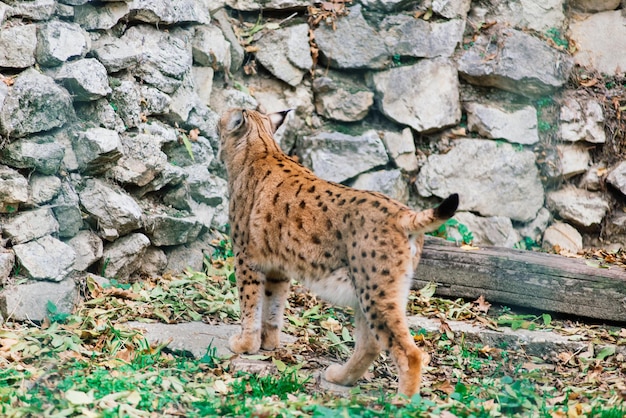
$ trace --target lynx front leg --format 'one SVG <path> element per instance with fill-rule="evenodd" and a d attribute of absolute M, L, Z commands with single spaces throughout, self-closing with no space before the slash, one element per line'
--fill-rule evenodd
<path fill-rule="evenodd" d="M 358 379 L 362 377 L 370 365 L 380 353 L 380 346 L 368 328 L 367 322 L 360 308 L 358 306 L 355 310 L 355 351 L 348 361 L 343 365 L 334 364 L 328 367 L 325 374 L 326 380 L 337 384 L 349 386 L 354 385 Z"/>
<path fill-rule="evenodd" d="M 245 260 L 244 254 L 235 256 L 236 278 L 239 294 L 241 323 L 242 329 L 240 334 L 234 335 L 229 340 L 230 349 L 236 353 L 255 353 L 259 351 L 261 344 L 261 332 L 263 304 L 263 298 L 265 283 L 265 275 L 251 268 Z"/>
<path fill-rule="evenodd" d="M 280 334 L 283 322 L 283 315 L 285 306 L 285 302 L 288 296 L 290 285 L 289 280 L 279 275 L 268 275 L 265 285 L 265 298 L 263 306 L 262 340 L 261 347 L 266 350 L 274 350 L 279 346 L 280 340 Z"/>

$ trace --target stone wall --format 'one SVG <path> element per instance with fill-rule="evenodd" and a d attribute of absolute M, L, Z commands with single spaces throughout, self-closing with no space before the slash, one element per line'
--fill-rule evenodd
<path fill-rule="evenodd" d="M 623 97 L 623 84 L 614 83 L 612 93 L 597 94 L 594 84 L 609 85 L 599 74 L 616 75 L 626 64 L 626 23 L 621 1 L 500 0 L 357 0 L 348 9 L 342 2 L 314 4 L 305 0 L 178 0 L 146 0 L 91 2 L 87 0 L 0 1 L 0 275 L 0 310 L 6 318 L 39 320 L 45 316 L 48 299 L 62 311 L 71 309 L 86 273 L 122 279 L 202 268 L 203 252 L 211 252 L 212 230 L 224 230 L 227 223 L 227 193 L 223 167 L 216 159 L 218 114 L 233 105 L 272 111 L 295 109 L 277 136 L 280 145 L 324 178 L 361 188 L 382 191 L 417 208 L 430 206 L 453 191 L 462 194 L 458 220 L 474 232 L 475 243 L 513 246 L 524 238 L 574 251 L 588 245 L 624 243 L 626 216 L 621 209 L 626 191 L 626 164 L 608 156 L 624 140 L 623 132 L 607 129 L 607 109 L 616 107 L 612 97 Z"/>

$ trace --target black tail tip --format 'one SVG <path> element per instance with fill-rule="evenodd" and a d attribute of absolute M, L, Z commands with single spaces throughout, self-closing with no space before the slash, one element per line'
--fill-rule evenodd
<path fill-rule="evenodd" d="M 448 196 L 436 209 L 436 214 L 439 219 L 448 219 L 454 216 L 459 204 L 459 194 L 455 193 Z"/>

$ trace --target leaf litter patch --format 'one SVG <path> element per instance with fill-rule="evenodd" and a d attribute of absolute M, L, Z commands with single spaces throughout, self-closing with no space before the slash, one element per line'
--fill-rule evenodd
<path fill-rule="evenodd" d="M 409 399 L 396 396 L 397 378 L 394 365 L 384 352 L 356 386 L 338 395 L 320 386 L 318 370 L 333 362 L 344 362 L 354 347 L 351 311 L 323 303 L 296 283 L 288 301 L 284 331 L 298 338 L 295 343 L 252 357 L 271 362 L 271 371 L 259 374 L 235 372 L 229 358 L 218 358 L 210 346 L 201 360 L 166 353 L 166 343 L 151 346 L 139 331 L 128 328 L 124 323 L 130 320 L 155 321 L 170 323 L 201 320 L 210 324 L 237 323 L 239 310 L 231 256 L 223 247 L 219 257 L 207 261 L 206 272 L 187 272 L 179 276 L 166 276 L 128 284 L 101 285 L 91 278 L 86 282 L 86 301 L 71 315 L 60 315 L 50 306 L 51 318 L 40 324 L 5 323 L 0 330 L 0 415 L 10 417 L 35 416 L 138 417 L 169 416 L 368 416 L 408 416 L 479 417 L 483 416 L 620 417 L 626 414 L 626 361 L 618 349 L 626 345 L 626 328 L 595 326 L 553 319 L 550 315 L 519 315 L 505 308 L 494 315 L 490 303 L 482 298 L 472 302 L 436 298 L 434 284 L 411 293 L 408 312 L 440 320 L 439 331 L 414 330 L 415 341 L 432 357 L 425 369 L 422 393 Z M 453 320 L 467 321 L 498 331 L 504 327 L 540 330 L 574 336 L 587 343 L 584 350 L 558 352 L 555 362 L 525 354 L 524 350 L 475 344 L 452 332 L 447 322 Z"/>

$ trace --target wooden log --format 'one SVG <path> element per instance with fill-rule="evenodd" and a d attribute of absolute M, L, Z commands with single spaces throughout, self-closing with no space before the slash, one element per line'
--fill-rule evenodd
<path fill-rule="evenodd" d="M 421 261 L 414 279 L 414 288 L 420 288 L 432 281 L 437 284 L 436 295 L 476 299 L 482 294 L 488 302 L 532 308 L 544 312 L 556 312 L 610 321 L 626 322 L 626 271 L 620 267 L 598 268 L 587 265 L 585 260 L 569 258 L 557 255 L 494 247 L 482 247 L 476 250 L 465 250 L 449 244 L 441 239 L 427 237 Z"/>

